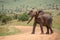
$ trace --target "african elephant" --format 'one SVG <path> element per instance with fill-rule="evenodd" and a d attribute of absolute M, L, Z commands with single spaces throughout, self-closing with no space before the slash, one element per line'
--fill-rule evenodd
<path fill-rule="evenodd" d="M 31 18 L 28 22 L 27 24 L 31 22 L 30 21 L 34 18 L 34 22 L 33 27 L 32 34 L 36 33 L 35 32 L 36 25 L 39 24 L 41 29 L 41 34 L 43 34 L 44 33 L 43 28 L 43 26 L 46 26 L 47 30 L 46 34 L 49 34 L 49 29 L 52 35 L 53 31 L 51 27 L 52 25 L 52 16 L 48 14 L 45 14 L 44 11 L 40 10 L 38 10 L 32 9 L 34 10 L 30 10 L 28 14 L 30 17 L 31 15 Z"/>

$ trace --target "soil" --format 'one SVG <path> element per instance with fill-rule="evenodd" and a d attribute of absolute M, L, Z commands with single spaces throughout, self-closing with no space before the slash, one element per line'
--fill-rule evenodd
<path fill-rule="evenodd" d="M 14 35 L 4 36 L 0 36 L 0 40 L 57 40 L 57 36 L 58 34 L 54 29 L 54 33 L 52 34 L 45 34 L 46 32 L 46 28 L 44 26 L 44 34 L 41 34 L 41 32 L 40 27 L 36 27 L 35 34 L 31 34 L 32 30 L 32 26 L 13 26 L 17 28 L 22 32 Z"/>

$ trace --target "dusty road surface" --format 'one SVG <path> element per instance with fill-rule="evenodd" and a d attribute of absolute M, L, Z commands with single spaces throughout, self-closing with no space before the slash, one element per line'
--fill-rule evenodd
<path fill-rule="evenodd" d="M 50 35 L 46 34 L 40 34 L 40 27 L 36 27 L 36 31 L 35 34 L 31 34 L 32 30 L 32 27 L 30 26 L 14 26 L 17 28 L 21 31 L 21 33 L 14 35 L 4 36 L 0 36 L 0 40 L 57 40 L 57 36 L 58 34 L 55 30 L 53 34 L 48 34 Z M 44 28 L 45 33 L 46 31 L 46 29 Z"/>

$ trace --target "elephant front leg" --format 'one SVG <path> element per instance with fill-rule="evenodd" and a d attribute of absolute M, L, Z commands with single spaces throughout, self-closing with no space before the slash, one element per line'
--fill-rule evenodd
<path fill-rule="evenodd" d="M 41 34 L 44 34 L 43 30 L 43 26 L 44 25 L 40 24 L 41 32 Z"/>
<path fill-rule="evenodd" d="M 35 29 L 37 24 L 35 23 L 34 22 L 33 27 L 32 34 L 35 34 Z"/>

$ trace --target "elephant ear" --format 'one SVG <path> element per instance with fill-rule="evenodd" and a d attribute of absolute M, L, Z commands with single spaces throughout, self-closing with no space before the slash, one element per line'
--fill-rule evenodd
<path fill-rule="evenodd" d="M 44 11 L 40 10 L 38 12 L 38 16 L 39 14 L 42 15 L 44 14 Z"/>

